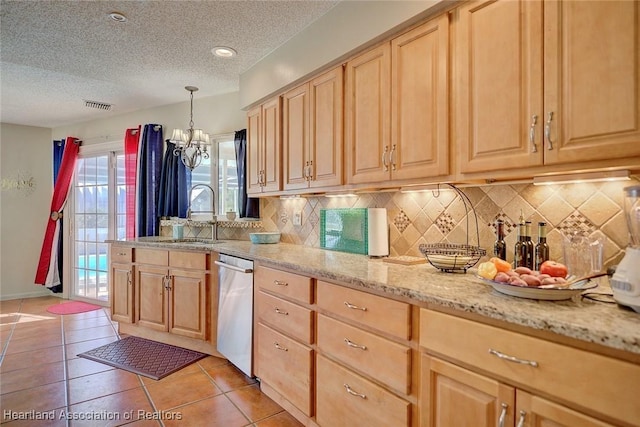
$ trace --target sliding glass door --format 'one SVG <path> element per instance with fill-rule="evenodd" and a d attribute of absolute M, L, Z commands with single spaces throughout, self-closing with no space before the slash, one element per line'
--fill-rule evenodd
<path fill-rule="evenodd" d="M 113 151 L 103 153 L 95 153 L 88 155 L 80 154 L 76 167 L 71 210 L 73 214 L 72 221 L 71 273 L 72 283 L 70 298 L 101 302 L 109 302 L 108 271 L 108 245 L 104 240 L 113 239 L 124 239 L 126 223 L 125 206 L 124 154 Z"/>

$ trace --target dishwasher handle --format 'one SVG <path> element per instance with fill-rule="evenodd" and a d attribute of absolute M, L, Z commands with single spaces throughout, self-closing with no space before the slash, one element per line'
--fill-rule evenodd
<path fill-rule="evenodd" d="M 245 273 L 251 273 L 254 271 L 251 268 L 247 269 L 239 267 L 229 264 L 216 260 L 217 261 L 214 261 L 215 264 L 221 267 L 230 269 L 238 272 Z"/>

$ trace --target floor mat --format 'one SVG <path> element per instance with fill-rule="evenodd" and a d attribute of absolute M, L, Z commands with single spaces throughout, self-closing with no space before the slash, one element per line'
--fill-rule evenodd
<path fill-rule="evenodd" d="M 100 309 L 103 307 L 96 305 L 87 303 L 79 301 L 71 301 L 52 305 L 47 308 L 47 311 L 54 314 L 59 314 L 63 315 L 83 313 L 86 312 Z"/>
<path fill-rule="evenodd" d="M 117 341 L 77 355 L 78 356 L 158 380 L 187 366 L 194 362 L 207 356 L 206 354 L 138 337 L 130 336 Z"/>

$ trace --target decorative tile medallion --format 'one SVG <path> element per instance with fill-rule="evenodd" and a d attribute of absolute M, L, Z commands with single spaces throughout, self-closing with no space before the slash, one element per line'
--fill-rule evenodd
<path fill-rule="evenodd" d="M 562 234 L 567 235 L 576 234 L 589 235 L 598 228 L 587 218 L 577 211 L 570 215 L 564 220 L 556 227 Z"/>
<path fill-rule="evenodd" d="M 400 233 L 401 233 L 408 227 L 411 222 L 409 218 L 402 209 L 401 209 L 399 213 L 397 214 L 393 220 L 394 225 L 396 226 Z"/>
<path fill-rule="evenodd" d="M 436 219 L 435 223 L 438 228 L 443 234 L 447 234 L 453 230 L 456 224 L 452 216 L 446 212 L 441 213 Z"/>

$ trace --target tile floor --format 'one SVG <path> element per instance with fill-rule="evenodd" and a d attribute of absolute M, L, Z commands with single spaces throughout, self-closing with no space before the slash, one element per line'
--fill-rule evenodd
<path fill-rule="evenodd" d="M 34 426 L 106 426 L 129 425 L 137 427 L 156 426 L 217 426 L 290 427 L 302 425 L 261 392 L 255 379 L 249 378 L 225 360 L 209 356 L 159 381 L 153 380 L 105 365 L 77 357 L 78 353 L 118 340 L 117 332 L 105 309 L 73 315 L 55 315 L 45 311 L 51 304 L 66 302 L 54 296 L 16 300 L 0 301 L 0 409 L 3 427 Z M 19 416 L 32 418 L 25 420 L 15 419 Z"/>

